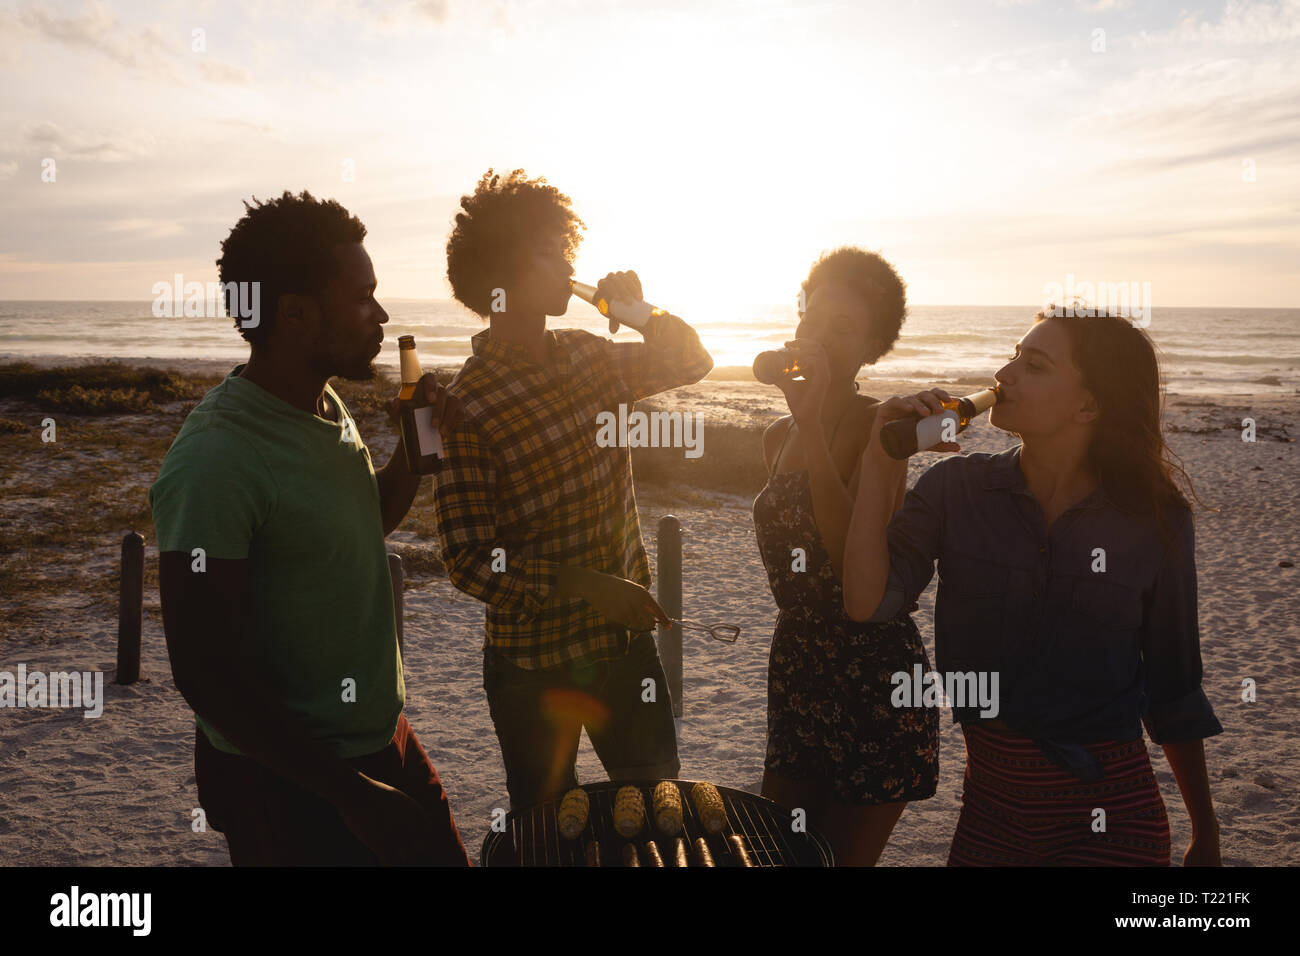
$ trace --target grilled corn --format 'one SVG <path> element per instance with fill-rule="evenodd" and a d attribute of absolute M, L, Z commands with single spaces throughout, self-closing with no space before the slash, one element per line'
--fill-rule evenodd
<path fill-rule="evenodd" d="M 712 783 L 700 782 L 693 786 L 691 796 L 696 812 L 705 830 L 711 834 L 720 834 L 727 824 L 725 809 L 720 793 Z"/>
<path fill-rule="evenodd" d="M 560 834 L 567 839 L 574 839 L 580 835 L 586 826 L 589 812 L 589 797 L 585 790 L 576 787 L 565 794 L 557 811 L 557 823 Z"/>
<path fill-rule="evenodd" d="M 613 809 L 613 820 L 616 831 L 622 836 L 629 839 L 637 834 L 643 827 L 645 813 L 644 800 L 639 788 L 632 786 L 624 786 L 617 792 Z"/>
<path fill-rule="evenodd" d="M 681 831 L 683 820 L 683 814 L 680 791 L 676 784 L 670 781 L 662 781 L 656 785 L 653 795 L 653 805 L 655 824 L 660 831 L 669 835 L 675 835 Z"/>

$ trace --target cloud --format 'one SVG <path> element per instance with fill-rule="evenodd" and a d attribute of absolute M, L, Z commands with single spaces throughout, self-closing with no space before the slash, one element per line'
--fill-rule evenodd
<path fill-rule="evenodd" d="M 177 219 L 124 218 L 105 222 L 102 227 L 105 231 L 119 233 L 129 233 L 140 238 L 163 238 L 185 234 L 186 229 Z"/>
<path fill-rule="evenodd" d="M 1114 10 L 1126 9 L 1129 5 L 1129 0 L 1077 0 L 1078 7 L 1085 12 L 1090 13 L 1096 13 Z"/>
<path fill-rule="evenodd" d="M 256 122 L 241 118 L 227 117 L 223 117 L 213 120 L 216 124 L 233 127 L 239 130 L 255 132 L 261 134 L 268 134 L 272 132 L 274 128 L 269 124 Z"/>
<path fill-rule="evenodd" d="M 1144 31 L 1135 39 L 1135 46 L 1150 46 L 1207 42 L 1231 44 L 1263 44 L 1282 43 L 1300 38 L 1300 0 L 1283 0 L 1275 4 L 1251 2 L 1247 0 L 1234 0 L 1226 5 L 1222 18 L 1215 23 L 1204 22 L 1197 12 L 1188 13 L 1170 30 L 1151 33 Z"/>
<path fill-rule="evenodd" d="M 139 137 L 115 139 L 80 131 L 67 132 L 55 124 L 48 122 L 25 125 L 22 136 L 29 145 L 44 155 L 56 158 L 75 158 L 95 162 L 117 162 L 135 159 L 150 155 L 151 151 Z"/>
<path fill-rule="evenodd" d="M 244 68 L 216 59 L 205 56 L 201 61 L 201 69 L 204 80 L 210 83 L 234 85 L 250 85 L 251 81 L 250 75 Z"/>
<path fill-rule="evenodd" d="M 416 14 L 440 24 L 447 22 L 449 11 L 449 5 L 448 0 L 417 0 L 413 5 L 413 9 Z"/>
<path fill-rule="evenodd" d="M 148 27 L 129 35 L 119 29 L 109 8 L 101 2 L 91 2 L 80 15 L 64 16 L 38 6 L 27 7 L 21 14 L 21 22 L 28 29 L 43 38 L 75 50 L 89 50 L 103 55 L 123 66 L 135 69 L 146 69 L 170 66 L 170 45 L 156 28 Z"/>

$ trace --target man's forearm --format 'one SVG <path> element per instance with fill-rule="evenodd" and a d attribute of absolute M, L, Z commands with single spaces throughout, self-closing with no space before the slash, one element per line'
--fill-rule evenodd
<path fill-rule="evenodd" d="M 703 346 L 694 329 L 679 317 L 667 314 L 653 317 L 648 324 L 640 330 L 645 344 L 657 362 L 663 363 L 665 374 L 672 376 L 671 383 L 658 391 L 665 391 L 671 388 L 697 383 L 714 367 L 713 358 Z"/>
<path fill-rule="evenodd" d="M 380 498 L 381 518 L 385 537 L 401 524 L 409 510 L 419 489 L 422 476 L 410 474 L 399 440 L 387 464 L 375 474 Z"/>

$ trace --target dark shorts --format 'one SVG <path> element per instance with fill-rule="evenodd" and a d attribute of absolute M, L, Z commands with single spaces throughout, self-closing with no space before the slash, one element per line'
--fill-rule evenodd
<path fill-rule="evenodd" d="M 200 802 L 210 826 L 226 836 L 232 865 L 297 865 L 324 866 L 379 865 L 379 859 L 349 831 L 333 804 L 275 774 L 250 758 L 218 751 L 196 727 L 195 772 Z M 346 760 L 351 766 L 371 778 L 403 791 L 426 809 L 442 841 L 437 858 L 428 861 L 429 865 L 469 866 L 469 858 L 452 817 L 448 799 L 436 771 L 402 713 L 391 743 L 380 752 Z"/>
<path fill-rule="evenodd" d="M 680 769 L 671 701 L 653 633 L 645 632 L 632 637 L 627 654 L 619 660 L 534 670 L 520 668 L 489 646 L 484 650 L 484 687 L 501 748 L 512 810 L 528 807 L 577 787 L 575 764 L 581 730 L 585 727 L 596 754 L 612 780 L 676 778 Z M 655 700 L 649 703 L 643 699 L 645 678 L 654 680 Z"/>

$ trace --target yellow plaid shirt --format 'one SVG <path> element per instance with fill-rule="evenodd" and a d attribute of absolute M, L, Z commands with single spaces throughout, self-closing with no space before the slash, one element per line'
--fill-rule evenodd
<path fill-rule="evenodd" d="M 486 641 L 521 668 L 534 669 L 617 658 L 626 652 L 627 629 L 607 620 L 581 598 L 557 599 L 553 594 L 560 565 L 571 564 L 622 577 L 649 589 L 651 578 L 634 495 L 629 448 L 597 446 L 598 412 L 607 411 L 618 417 L 618 407 L 663 391 L 699 381 L 714 365 L 693 329 L 674 315 L 652 317 L 641 342 L 618 343 L 576 328 L 546 331 L 555 366 L 549 370 L 533 363 L 522 345 L 491 338 L 489 328 L 472 336 L 472 354 L 447 388 L 462 401 L 466 417 L 444 442 L 444 457 L 434 477 L 434 502 L 443 559 L 454 586 L 486 603 Z"/>

